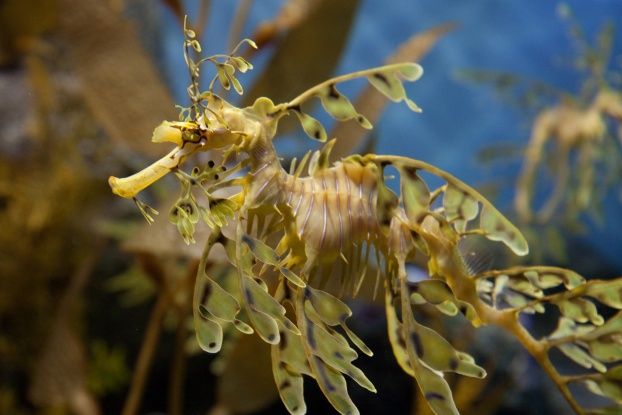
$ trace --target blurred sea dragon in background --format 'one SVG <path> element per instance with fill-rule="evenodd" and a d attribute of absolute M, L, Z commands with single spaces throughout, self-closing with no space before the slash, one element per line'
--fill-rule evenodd
<path fill-rule="evenodd" d="M 311 88 L 289 102 L 276 105 L 268 98 L 258 98 L 252 106 L 238 109 L 213 92 L 216 81 L 225 89 L 243 93 L 235 72 L 245 72 L 253 66 L 243 58 L 234 55 L 242 44 L 255 45 L 246 39 L 228 55 L 215 55 L 195 61 L 192 56 L 202 50 L 193 30 L 185 29 L 185 56 L 192 82 L 188 90 L 193 105 L 182 109 L 179 122 L 164 122 L 154 130 L 153 142 L 173 142 L 176 146 L 171 152 L 142 171 L 124 179 L 109 178 L 114 194 L 133 199 L 149 222 L 156 211 L 136 199 L 138 193 L 172 171 L 181 182 L 182 191 L 169 216 L 187 243 L 194 242 L 194 227 L 202 218 L 211 229 L 198 272 L 194 296 L 194 322 L 199 345 L 210 354 L 221 350 L 224 328 L 234 327 L 246 335 L 255 332 L 272 347 L 273 373 L 282 401 L 292 415 L 306 413 L 302 375 L 314 378 L 333 407 L 341 414 L 359 414 L 347 391 L 345 374 L 367 390 L 376 391 L 372 383 L 352 362 L 359 356 L 350 343 L 370 357 L 373 352 L 345 325 L 352 312 L 342 300 L 321 288 L 332 286 L 333 292 L 357 294 L 368 271 L 376 269 L 376 288 L 383 282 L 389 336 L 396 359 L 404 371 L 415 378 L 432 410 L 438 415 L 459 414 L 444 376 L 446 371 L 481 378 L 487 374 L 468 354 L 454 349 L 439 333 L 417 322 L 413 308 L 427 304 L 450 316 L 462 314 L 475 326 L 493 323 L 512 333 L 535 358 L 578 414 L 607 413 L 582 408 L 569 391 L 569 383 L 583 383 L 593 392 L 622 403 L 622 366 L 608 367 L 622 359 L 622 317 L 618 310 L 606 321 L 587 297 L 615 310 L 622 309 L 622 280 L 587 282 L 573 271 L 551 267 L 517 267 L 502 271 L 471 272 L 458 246 L 461 240 L 473 234 L 506 244 L 516 255 L 526 255 L 529 247 L 518 229 L 475 190 L 444 171 L 424 162 L 398 156 L 354 155 L 329 165 L 329 155 L 335 140 L 327 142 L 321 150 L 307 153 L 300 162 L 292 161 L 289 173 L 284 170 L 272 142 L 280 119 L 293 112 L 307 134 L 320 142 L 328 141 L 323 124 L 305 112 L 302 105 L 317 97 L 327 112 L 339 121 L 356 120 L 364 129 L 372 126 L 335 87 L 338 83 L 362 77 L 392 101 L 404 101 L 414 111 L 420 110 L 406 95 L 402 81 L 416 81 L 423 73 L 419 64 L 401 63 L 364 70 L 331 79 Z M 519 322 L 519 313 L 542 313 L 546 303 L 557 306 L 561 314 L 557 330 L 538 341 Z M 214 244 L 222 244 L 237 271 L 218 281 L 206 273 L 207 257 Z M 582 366 L 597 370 L 573 376 L 560 376 L 548 357 L 554 347 Z M 189 174 L 180 167 L 193 153 L 218 150 L 223 162 L 193 168 Z M 428 258 L 429 279 L 414 283 L 408 280 L 406 263 L 412 263 L 417 253 Z M 207 91 L 199 90 L 200 64 L 210 61 L 217 71 Z M 389 166 L 399 172 L 401 195 L 397 195 L 387 187 L 385 171 Z M 430 191 L 420 172 L 437 176 L 445 183 Z M 223 189 L 239 189 L 230 197 L 216 196 Z M 308 175 L 301 174 L 308 163 Z"/>
<path fill-rule="evenodd" d="M 620 70 L 614 71 L 611 64 L 616 55 L 613 47 L 615 28 L 612 22 L 605 24 L 595 37 L 594 42 L 590 41 L 568 5 L 561 3 L 558 7 L 558 14 L 569 26 L 572 43 L 577 50 L 572 66 L 581 78 L 579 91 L 566 91 L 538 80 L 532 80 L 516 74 L 487 70 L 472 70 L 462 71 L 462 77 L 468 81 L 492 86 L 503 100 L 518 107 L 521 112 L 534 111 L 531 127 L 531 134 L 522 154 L 522 166 L 516 181 L 514 207 L 521 223 L 546 225 L 561 219 L 577 228 L 581 214 L 587 213 L 602 223 L 603 204 L 606 196 L 620 187 L 622 152 L 622 93 L 620 89 Z M 504 152 L 496 152 L 494 147 L 489 147 L 487 158 L 503 156 Z"/>

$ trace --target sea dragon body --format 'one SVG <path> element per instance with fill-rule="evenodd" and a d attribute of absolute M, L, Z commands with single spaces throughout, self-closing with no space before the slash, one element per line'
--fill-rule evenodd
<path fill-rule="evenodd" d="M 302 375 L 313 377 L 338 413 L 349 414 L 359 413 L 347 392 L 345 375 L 372 392 L 376 390 L 371 382 L 352 362 L 359 356 L 350 344 L 369 356 L 372 352 L 345 324 L 352 313 L 348 306 L 322 285 L 338 275 L 341 295 L 347 286 L 356 295 L 368 271 L 375 268 L 378 282 L 383 280 L 389 339 L 399 365 L 416 379 L 427 402 L 437 415 L 459 414 L 443 373 L 452 372 L 481 379 L 486 373 L 468 354 L 454 349 L 440 334 L 416 321 L 413 307 L 428 303 L 446 315 L 463 314 L 473 325 L 496 324 L 513 333 L 552 377 L 578 414 L 582 410 L 569 393 L 567 383 L 585 380 L 561 378 L 548 359 L 548 349 L 581 341 L 578 337 L 552 342 L 547 338 L 537 341 L 517 321 L 519 312 L 542 311 L 541 301 L 557 305 L 569 321 L 602 323 L 580 297 L 589 295 L 616 309 L 622 308 L 622 287 L 614 286 L 618 297 L 603 297 L 607 285 L 590 285 L 571 271 L 548 267 L 527 267 L 476 274 L 469 273 L 459 249 L 460 240 L 473 234 L 503 243 L 517 255 L 528 254 L 527 244 L 520 231 L 478 192 L 446 172 L 422 161 L 396 156 L 352 155 L 330 165 L 328 161 L 334 140 L 285 171 L 272 143 L 281 117 L 296 114 L 308 136 L 324 142 L 328 139 L 323 126 L 301 108 L 311 97 L 319 98 L 325 110 L 339 121 L 355 120 L 366 129 L 372 126 L 335 87 L 337 83 L 363 77 L 392 101 L 403 101 L 416 112 L 419 108 L 407 98 L 402 82 L 418 80 L 422 73 L 421 66 L 411 63 L 393 64 L 340 76 L 311 88 L 289 102 L 276 105 L 264 96 L 247 108 L 236 108 L 211 91 L 198 93 L 198 65 L 186 55 L 195 87 L 188 88 L 194 103 L 182 121 L 164 122 L 154 130 L 153 142 L 173 142 L 177 148 L 142 171 L 124 179 L 109 178 L 114 193 L 130 199 L 171 171 L 181 180 L 182 194 L 169 215 L 188 244 L 193 241 L 195 225 L 202 219 L 212 228 L 199 266 L 194 296 L 194 319 L 198 342 L 204 350 L 213 353 L 221 349 L 224 333 L 230 326 L 245 334 L 255 332 L 272 347 L 273 374 L 283 402 L 291 414 L 305 414 Z M 212 276 L 206 258 L 215 243 L 222 243 L 236 272 L 223 278 Z M 251 65 L 231 55 L 225 62 L 214 61 L 222 87 L 237 86 L 233 71 Z M 409 282 L 406 267 L 418 252 L 428 257 L 429 281 Z M 195 153 L 208 151 L 222 154 L 222 162 L 184 172 L 180 167 Z M 399 173 L 400 194 L 391 191 L 384 171 L 389 166 Z M 433 174 L 445 183 L 431 191 L 419 173 Z M 223 187 L 240 190 L 228 198 L 214 196 Z M 543 289 L 554 289 L 563 284 L 570 291 L 544 296 Z M 196 41 L 187 29 L 186 51 Z M 193 192 L 200 189 L 208 204 L 196 198 Z M 140 202 L 136 202 L 147 217 L 150 211 Z M 308 176 L 301 175 L 308 163 Z"/>

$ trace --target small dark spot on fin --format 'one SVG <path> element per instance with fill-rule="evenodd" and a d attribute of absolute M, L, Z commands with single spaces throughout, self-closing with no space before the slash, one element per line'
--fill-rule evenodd
<path fill-rule="evenodd" d="M 247 235 L 243 235 L 242 238 L 242 242 L 247 244 L 252 251 L 255 247 L 255 245 L 254 240 Z"/>
<path fill-rule="evenodd" d="M 385 85 L 390 86 L 390 85 L 387 78 L 384 74 L 380 73 L 377 73 L 373 74 L 373 77 L 384 83 Z"/>
<path fill-rule="evenodd" d="M 317 346 L 312 326 L 313 325 L 309 324 L 307 326 L 307 343 L 311 349 L 316 350 Z"/>
<path fill-rule="evenodd" d="M 210 285 L 209 283 L 205 285 L 200 302 L 198 303 L 200 304 L 204 304 L 208 299 L 211 293 L 211 288 L 212 290 L 211 283 Z"/>
<path fill-rule="evenodd" d="M 248 288 L 246 288 L 245 291 L 246 299 L 249 306 L 250 306 L 254 305 L 254 301 L 251 290 Z"/>
<path fill-rule="evenodd" d="M 419 358 L 422 358 L 424 354 L 424 351 L 419 334 L 415 332 L 411 332 L 411 339 L 412 339 L 415 350 L 416 353 Z"/>
<path fill-rule="evenodd" d="M 404 166 L 403 170 L 410 179 L 415 180 L 418 178 L 417 175 L 417 169 L 413 167 L 409 166 L 405 167 Z"/>
<path fill-rule="evenodd" d="M 426 400 L 430 401 L 431 400 L 439 400 L 444 401 L 445 399 L 442 395 L 436 392 L 429 392 L 425 394 L 425 396 Z"/>

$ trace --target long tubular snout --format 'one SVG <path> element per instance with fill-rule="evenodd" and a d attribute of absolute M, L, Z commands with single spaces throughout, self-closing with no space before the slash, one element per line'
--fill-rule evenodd
<path fill-rule="evenodd" d="M 133 198 L 140 192 L 176 168 L 182 163 L 184 159 L 202 146 L 201 144 L 187 143 L 183 148 L 177 147 L 163 157 L 144 169 L 130 176 L 123 178 L 119 178 L 111 176 L 108 181 L 113 193 L 125 198 Z"/>

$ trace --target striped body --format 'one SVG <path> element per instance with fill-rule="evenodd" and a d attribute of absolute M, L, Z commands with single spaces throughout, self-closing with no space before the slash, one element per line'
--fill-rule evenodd
<path fill-rule="evenodd" d="M 377 171 L 353 162 L 339 162 L 330 168 L 318 169 L 313 176 L 299 177 L 287 173 L 276 163 L 268 163 L 260 166 L 253 172 L 254 180 L 250 192 L 252 205 L 287 205 L 293 214 L 297 236 L 304 241 L 308 259 L 313 259 L 321 252 L 320 256 L 316 259 L 325 262 L 338 256 L 340 252 L 347 254 L 353 245 L 361 241 L 375 242 L 380 234 L 376 204 L 377 200 L 377 186 L 378 178 Z"/>
<path fill-rule="evenodd" d="M 334 167 L 321 170 L 313 176 L 301 178 L 287 175 L 283 185 L 284 192 L 280 194 L 280 202 L 285 203 L 291 208 L 295 218 L 298 236 L 317 250 L 336 250 L 341 251 L 352 244 L 376 235 L 378 228 L 376 209 L 376 186 L 377 176 L 364 167 L 354 163 L 338 163 Z"/>

